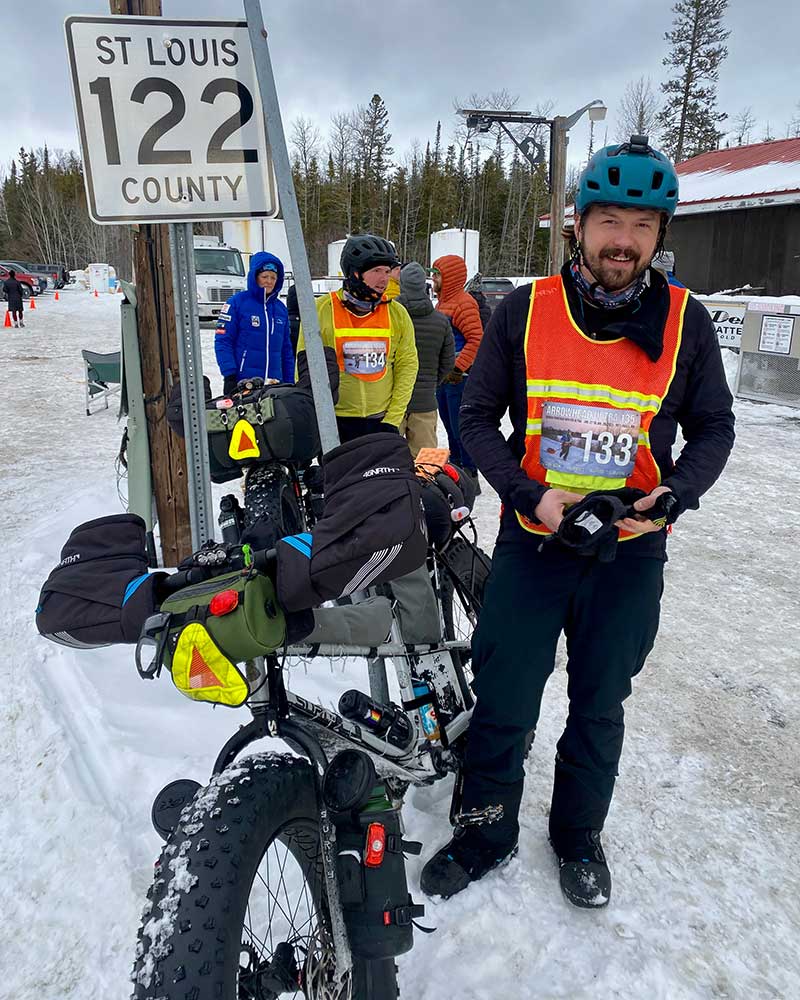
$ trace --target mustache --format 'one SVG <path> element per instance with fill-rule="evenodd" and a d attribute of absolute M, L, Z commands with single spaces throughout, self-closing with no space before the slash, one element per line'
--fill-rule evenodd
<path fill-rule="evenodd" d="M 603 249 L 600 253 L 600 258 L 623 257 L 627 260 L 631 260 L 634 261 L 639 259 L 639 255 L 635 251 L 628 249 L 611 247 Z"/>

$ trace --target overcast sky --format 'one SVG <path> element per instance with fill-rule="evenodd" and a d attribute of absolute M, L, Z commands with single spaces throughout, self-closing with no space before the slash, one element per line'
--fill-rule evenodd
<path fill-rule="evenodd" d="M 642 0 L 612 0 L 602 5 L 580 0 L 489 0 L 405 0 L 385 5 L 364 0 L 285 0 L 262 4 L 285 126 L 298 114 L 314 118 L 325 134 L 331 113 L 350 110 L 379 92 L 387 104 L 396 157 L 402 156 L 415 137 L 425 142 L 441 119 L 445 140 L 454 127 L 453 99 L 505 88 L 519 96 L 519 109 L 552 100 L 554 114 L 568 114 L 597 97 L 609 107 L 608 119 L 595 129 L 595 146 L 602 143 L 606 127 L 613 142 L 616 110 L 627 82 L 640 76 L 650 76 L 655 90 L 665 77 L 662 59 L 668 49 L 663 37 L 673 18 L 669 4 Z M 49 0 L 43 5 L 9 4 L 3 15 L 5 97 L 0 138 L 0 165 L 5 168 L 20 147 L 78 148 L 63 30 L 66 14 L 108 14 L 109 2 Z M 800 100 L 797 70 L 800 5 L 794 0 L 732 0 L 724 23 L 732 30 L 718 85 L 719 108 L 732 116 L 751 105 L 758 123 L 752 141 L 761 140 L 767 120 L 774 138 L 782 138 Z M 241 18 L 244 10 L 239 0 L 163 0 L 163 15 L 184 18 Z M 585 158 L 588 139 L 587 117 L 571 133 L 570 160 Z"/>

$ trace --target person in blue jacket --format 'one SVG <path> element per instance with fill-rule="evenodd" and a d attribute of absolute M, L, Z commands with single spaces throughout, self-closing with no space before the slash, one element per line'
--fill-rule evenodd
<path fill-rule="evenodd" d="M 280 259 L 267 252 L 258 252 L 251 257 L 246 290 L 237 293 L 227 300 L 218 317 L 215 340 L 215 352 L 218 365 L 224 380 L 224 391 L 227 396 L 234 391 L 239 380 L 250 378 L 275 379 L 282 382 L 294 382 L 295 360 L 291 340 L 287 308 L 278 298 L 284 279 L 284 267 Z"/>

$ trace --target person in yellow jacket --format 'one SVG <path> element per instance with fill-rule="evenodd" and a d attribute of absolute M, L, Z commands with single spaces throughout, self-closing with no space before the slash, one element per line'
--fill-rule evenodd
<path fill-rule="evenodd" d="M 400 284 L 401 262 L 398 262 L 396 266 L 391 269 L 389 279 L 385 293 L 385 297 L 389 300 L 397 298 L 400 294 Z"/>
<path fill-rule="evenodd" d="M 343 289 L 318 297 L 316 304 L 322 340 L 330 365 L 335 361 L 339 376 L 339 390 L 335 410 L 341 443 L 377 431 L 396 432 L 405 415 L 417 378 L 418 360 L 413 323 L 406 309 L 398 301 L 390 301 L 385 297 L 391 271 L 399 263 L 393 246 L 385 239 L 368 233 L 348 238 L 342 253 L 341 268 L 344 275 Z M 302 376 L 306 363 L 302 326 L 298 342 L 298 369 Z"/>

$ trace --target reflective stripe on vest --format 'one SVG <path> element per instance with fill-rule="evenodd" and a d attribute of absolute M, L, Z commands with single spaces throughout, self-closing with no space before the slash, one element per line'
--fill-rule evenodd
<path fill-rule="evenodd" d="M 337 360 L 340 371 L 364 382 L 374 382 L 385 378 L 389 365 L 391 345 L 391 328 L 388 302 L 382 302 L 370 313 L 362 318 L 347 310 L 336 293 L 330 293 Z"/>
<path fill-rule="evenodd" d="M 650 424 L 663 402 L 673 378 L 682 337 L 683 319 L 689 291 L 669 286 L 670 305 L 663 333 L 663 351 L 658 361 L 652 362 L 644 350 L 625 337 L 607 341 L 593 340 L 579 329 L 570 312 L 561 275 L 533 282 L 525 339 L 527 406 L 525 452 L 521 465 L 530 478 L 550 486 L 584 494 L 596 490 L 635 487 L 649 493 L 660 483 L 660 472 L 650 450 Z M 517 512 L 517 518 L 523 529 L 541 536 L 551 532 Z M 620 532 L 621 540 L 636 536 L 632 533 Z"/>

